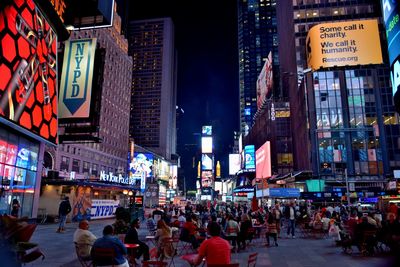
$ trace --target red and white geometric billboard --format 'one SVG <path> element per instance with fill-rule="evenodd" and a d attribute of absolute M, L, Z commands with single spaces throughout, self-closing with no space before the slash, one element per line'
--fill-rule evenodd
<path fill-rule="evenodd" d="M 271 158 L 270 141 L 268 141 L 256 151 L 256 178 L 270 178 L 272 174 L 271 169 Z"/>
<path fill-rule="evenodd" d="M 0 118 L 24 128 L 35 137 L 38 136 L 52 143 L 57 143 L 57 132 L 58 128 L 57 109 L 57 37 L 55 31 L 45 17 L 32 0 L 13 0 L 0 11 Z"/>

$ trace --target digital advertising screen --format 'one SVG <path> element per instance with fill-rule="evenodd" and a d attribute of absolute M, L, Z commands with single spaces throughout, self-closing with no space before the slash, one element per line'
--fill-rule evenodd
<path fill-rule="evenodd" d="M 136 152 L 135 151 L 133 161 L 130 157 L 130 153 L 128 153 L 128 161 L 129 165 L 128 170 L 128 175 L 130 179 L 135 179 L 140 180 L 140 188 L 141 190 L 145 190 L 146 186 L 146 178 L 148 177 L 152 177 L 153 175 L 153 161 L 154 159 L 153 154 L 149 153 L 140 153 Z"/>
<path fill-rule="evenodd" d="M 202 135 L 211 136 L 212 134 L 212 126 L 202 126 Z"/>
<path fill-rule="evenodd" d="M 271 94 L 273 87 L 273 73 L 272 56 L 272 52 L 270 52 L 261 71 L 257 80 L 257 109 L 261 108 L 264 102 Z"/>
<path fill-rule="evenodd" d="M 271 173 L 271 156 L 270 145 L 270 141 L 268 141 L 262 145 L 256 152 L 256 178 L 270 178 L 272 174 Z"/>
<path fill-rule="evenodd" d="M 213 180 L 213 175 L 212 171 L 202 171 L 201 179 L 201 183 L 202 187 L 212 187 L 213 182 L 214 178 Z"/>
<path fill-rule="evenodd" d="M 204 154 L 208 153 L 212 153 L 213 147 L 213 138 L 211 137 L 202 137 L 201 141 L 202 145 L 202 153 Z"/>
<path fill-rule="evenodd" d="M 202 160 L 201 162 L 202 170 L 213 170 L 213 167 L 214 163 L 213 165 L 214 160 L 213 159 L 213 155 L 211 154 L 202 154 Z"/>
<path fill-rule="evenodd" d="M 5 26 L 0 32 L 1 53 L 0 60 L 0 119 L 23 128 L 33 137 L 56 144 L 58 127 L 57 94 L 57 36 L 55 31 L 44 15 L 35 4 L 33 0 L 22 1 L 12 0 L 0 12 L 0 28 Z"/>
<path fill-rule="evenodd" d="M 229 154 L 229 175 L 235 175 L 241 168 L 241 155 L 239 154 Z"/>
<path fill-rule="evenodd" d="M 255 171 L 256 166 L 255 157 L 255 146 L 253 145 L 246 145 L 244 149 L 245 165 L 245 169 L 248 171 Z"/>

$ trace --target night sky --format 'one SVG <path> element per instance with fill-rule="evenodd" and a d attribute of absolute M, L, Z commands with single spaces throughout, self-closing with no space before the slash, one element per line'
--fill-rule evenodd
<path fill-rule="evenodd" d="M 233 144 L 233 131 L 239 130 L 239 103 L 238 80 L 237 20 L 236 0 L 213 0 L 191 1 L 167 0 L 130 1 L 130 20 L 166 17 L 172 17 L 175 27 L 175 43 L 178 54 L 178 105 L 184 109 L 184 114 L 179 123 L 180 127 L 178 131 L 178 153 L 180 153 L 182 166 L 184 170 L 188 188 L 195 188 L 195 176 L 190 172 L 193 152 L 185 148 L 184 144 L 191 144 L 195 142 L 195 138 L 200 138 L 194 133 L 200 133 L 202 125 L 213 125 L 214 143 L 214 148 L 216 160 L 220 160 L 222 165 L 222 176 L 228 176 L 228 155 L 231 151 Z M 201 153 L 199 147 L 197 153 Z"/>

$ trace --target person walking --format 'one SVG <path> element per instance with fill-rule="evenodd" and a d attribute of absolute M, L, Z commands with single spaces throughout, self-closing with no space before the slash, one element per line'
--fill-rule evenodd
<path fill-rule="evenodd" d="M 66 196 L 59 206 L 59 226 L 57 232 L 57 233 L 61 233 L 65 231 L 64 226 L 65 228 L 66 219 L 67 215 L 71 212 L 71 207 L 68 196 Z"/>

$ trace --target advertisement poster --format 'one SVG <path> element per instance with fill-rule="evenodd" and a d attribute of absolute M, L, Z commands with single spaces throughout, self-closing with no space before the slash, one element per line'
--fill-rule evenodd
<path fill-rule="evenodd" d="M 25 129 L 35 137 L 56 144 L 58 127 L 57 110 L 57 37 L 55 32 L 48 22 L 46 18 L 36 6 L 32 0 L 28 0 L 22 5 L 17 0 L 11 0 L 0 13 L 0 22 L 6 29 L 1 31 L 0 38 L 0 55 L 0 102 L 0 118 L 7 120 Z"/>
<path fill-rule="evenodd" d="M 268 141 L 256 151 L 256 178 L 270 178 L 272 174 L 271 169 L 271 157 L 270 142 Z"/>
<path fill-rule="evenodd" d="M 307 57 L 308 67 L 314 70 L 331 67 L 363 65 L 374 64 L 382 64 L 383 62 L 380 41 L 378 23 L 376 19 L 368 20 L 351 21 L 319 24 L 312 27 L 308 33 L 306 41 Z"/>
<path fill-rule="evenodd" d="M 241 155 L 239 154 L 229 154 L 229 175 L 235 175 L 241 168 Z"/>
<path fill-rule="evenodd" d="M 115 200 L 107 199 L 94 199 L 92 200 L 91 213 L 91 219 L 98 219 L 111 218 L 115 217 L 115 212 L 117 208 L 119 205 L 119 201 Z"/>
<path fill-rule="evenodd" d="M 135 151 L 133 160 L 130 159 L 130 154 L 128 154 L 128 158 L 129 166 L 128 170 L 130 179 L 135 179 L 140 180 L 140 188 L 143 192 L 144 191 L 146 187 L 146 178 L 148 177 L 152 177 L 153 175 L 153 158 L 154 160 L 153 154 L 149 153 L 140 153 L 136 152 Z"/>
<path fill-rule="evenodd" d="M 213 155 L 211 154 L 202 154 L 202 160 L 201 162 L 202 170 L 213 170 Z"/>
<path fill-rule="evenodd" d="M 202 126 L 202 135 L 204 135 L 211 136 L 212 134 L 212 126 Z"/>
<path fill-rule="evenodd" d="M 213 138 L 211 137 L 202 137 L 201 139 L 202 149 L 202 153 L 212 153 L 213 145 Z"/>
<path fill-rule="evenodd" d="M 75 194 L 75 198 L 73 199 L 72 208 L 72 220 L 75 221 L 80 221 L 84 219 L 90 219 L 91 213 L 92 204 L 91 195 L 91 187 L 82 186 L 78 186 L 76 189 Z"/>
<path fill-rule="evenodd" d="M 213 181 L 213 175 L 212 171 L 202 171 L 201 179 L 201 183 L 202 187 L 212 187 Z"/>
<path fill-rule="evenodd" d="M 245 165 L 245 169 L 248 171 L 255 171 L 256 166 L 255 163 L 255 149 L 254 145 L 248 145 L 244 147 Z"/>
<path fill-rule="evenodd" d="M 272 57 L 272 53 L 270 52 L 261 71 L 257 80 L 257 109 L 260 109 L 265 101 L 271 93 L 273 88 L 273 80 Z"/>
<path fill-rule="evenodd" d="M 69 41 L 65 42 L 64 60 L 60 88 L 59 119 L 70 118 L 88 118 L 90 115 L 90 107 L 92 87 L 93 70 L 96 46 L 96 38 L 91 39 L 82 39 Z"/>

